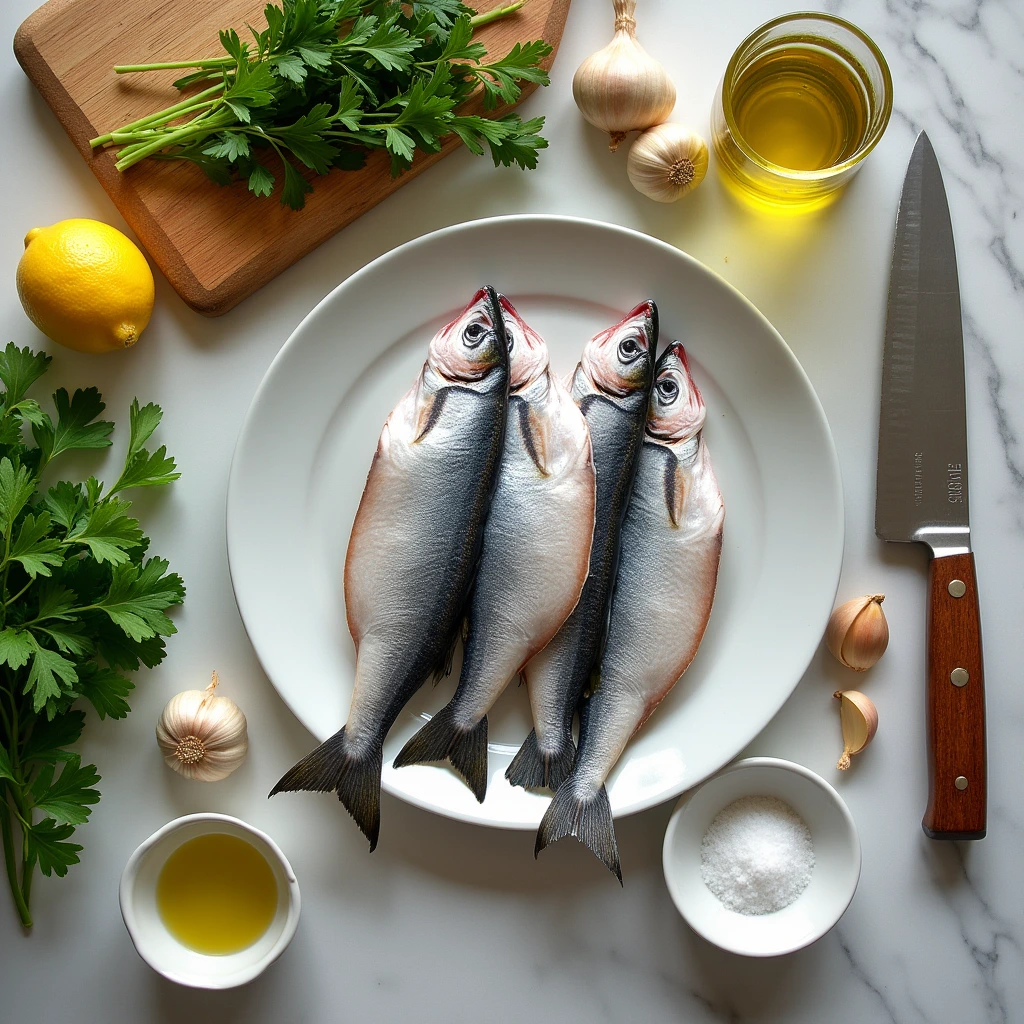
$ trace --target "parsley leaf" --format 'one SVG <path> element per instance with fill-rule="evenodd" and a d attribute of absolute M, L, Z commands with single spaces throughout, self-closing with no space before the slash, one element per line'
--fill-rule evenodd
<path fill-rule="evenodd" d="M 67 536 L 67 541 L 86 545 L 98 562 L 109 562 L 115 565 L 129 561 L 128 551 L 141 545 L 144 537 L 137 520 L 126 515 L 132 503 L 112 498 L 95 505 L 88 514 L 81 517 Z"/>
<path fill-rule="evenodd" d="M 50 488 L 43 500 L 54 521 L 60 524 L 66 530 L 70 530 L 85 508 L 86 500 L 81 486 L 66 481 L 62 481 Z"/>
<path fill-rule="evenodd" d="M 81 766 L 81 758 L 76 753 L 67 759 L 58 778 L 49 784 L 35 802 L 35 808 L 61 823 L 72 824 L 83 824 L 88 818 L 92 805 L 99 801 L 100 793 L 92 787 L 101 780 L 93 765 Z"/>
<path fill-rule="evenodd" d="M 28 514 L 22 521 L 17 537 L 11 547 L 9 560 L 19 562 L 32 579 L 40 575 L 50 577 L 52 567 L 61 565 L 63 561 L 62 544 L 58 539 L 48 537 L 51 527 L 51 518 L 49 512 L 42 512 L 35 516 Z"/>
<path fill-rule="evenodd" d="M 75 391 L 74 396 L 69 400 L 67 391 L 61 387 L 53 396 L 58 416 L 56 428 L 48 421 L 44 424 L 32 424 L 32 433 L 42 453 L 42 463 L 46 463 L 65 451 L 81 449 L 96 449 L 108 447 L 111 443 L 109 436 L 115 425 L 110 421 L 95 421 L 105 407 L 96 388 Z"/>
<path fill-rule="evenodd" d="M 59 761 L 66 761 L 74 755 L 65 749 L 77 742 L 84 728 L 85 720 L 85 713 L 77 710 L 55 717 L 51 722 L 42 717 L 35 721 L 31 733 L 22 750 L 21 759 L 23 763 L 33 761 L 44 763 L 53 763 Z"/>
<path fill-rule="evenodd" d="M 8 409 L 21 402 L 29 387 L 45 373 L 51 361 L 51 357 L 44 353 L 34 353 L 27 347 L 19 349 L 10 341 L 0 355 L 0 380 L 4 384 L 6 392 L 3 398 L 4 404 Z"/>
<path fill-rule="evenodd" d="M 6 626 L 0 633 L 0 663 L 5 664 L 12 669 L 19 669 L 26 665 L 36 648 L 35 643 L 29 631 L 10 626 Z"/>
<path fill-rule="evenodd" d="M 242 133 L 234 132 L 223 132 L 218 135 L 216 141 L 202 150 L 204 154 L 217 159 L 226 159 L 230 161 L 235 161 L 242 157 L 248 157 L 250 153 L 248 137 Z"/>
<path fill-rule="evenodd" d="M 36 490 L 36 480 L 26 466 L 20 465 L 16 468 L 9 458 L 5 456 L 0 461 L 0 528 L 5 536 L 10 534 L 16 520 Z"/>
<path fill-rule="evenodd" d="M 483 86 L 485 91 L 484 104 L 486 109 L 493 109 L 499 101 L 508 104 L 514 103 L 520 96 L 519 81 L 526 81 L 546 86 L 550 82 L 547 73 L 539 66 L 539 62 L 550 53 L 552 48 L 541 40 L 524 44 L 516 43 L 508 55 L 496 62 L 476 67 L 464 66 L 459 69 L 475 76 Z"/>
<path fill-rule="evenodd" d="M 114 569 L 110 590 L 97 606 L 133 640 L 139 641 L 158 635 L 168 636 L 176 632 L 176 628 L 164 612 L 168 606 L 181 603 L 184 598 L 184 588 L 180 577 L 174 573 L 167 573 L 168 561 L 158 558 L 151 558 L 141 568 L 133 564 L 118 565 Z"/>
<path fill-rule="evenodd" d="M 292 124 L 275 129 L 273 135 L 275 139 L 283 143 L 305 165 L 320 174 L 327 174 L 337 150 L 334 145 L 323 140 L 321 133 L 329 127 L 332 121 L 331 108 L 328 104 L 322 103 L 315 106 Z"/>
<path fill-rule="evenodd" d="M 126 717 L 130 708 L 126 698 L 134 688 L 134 683 L 113 669 L 96 667 L 93 663 L 87 663 L 80 675 L 78 688 L 81 693 L 94 707 L 100 718 L 110 717 L 116 719 Z"/>
<path fill-rule="evenodd" d="M 31 857 L 37 862 L 42 873 L 48 877 L 53 873 L 62 878 L 67 874 L 69 866 L 80 863 L 78 855 L 83 849 L 80 845 L 66 842 L 74 832 L 74 826 L 67 824 L 59 824 L 52 818 L 45 818 L 28 829 L 26 836 L 27 847 Z"/>
<path fill-rule="evenodd" d="M 282 203 L 294 209 L 301 209 L 305 204 L 305 195 L 313 191 L 310 184 L 290 162 L 284 159 L 284 184 L 282 194 Z"/>
<path fill-rule="evenodd" d="M 275 179 L 273 174 L 265 167 L 259 163 L 255 163 L 252 168 L 248 177 L 248 187 L 251 192 L 258 196 L 269 196 L 272 192 Z"/>
<path fill-rule="evenodd" d="M 31 661 L 30 670 L 22 691 L 26 695 L 31 694 L 33 711 L 37 714 L 52 700 L 61 696 L 77 682 L 78 676 L 74 663 L 59 653 L 36 645 Z"/>
<path fill-rule="evenodd" d="M 124 470 L 110 491 L 110 495 L 131 487 L 164 485 L 180 478 L 174 460 L 166 455 L 166 446 L 161 446 L 152 456 L 143 446 L 160 423 L 163 410 L 151 403 L 141 409 L 134 399 L 130 412 L 130 441 Z"/>

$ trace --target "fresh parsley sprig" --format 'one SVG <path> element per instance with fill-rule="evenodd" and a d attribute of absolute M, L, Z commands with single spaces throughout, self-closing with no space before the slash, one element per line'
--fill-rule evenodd
<path fill-rule="evenodd" d="M 130 711 L 127 698 L 135 684 L 123 673 L 157 665 L 164 657 L 164 638 L 176 631 L 166 611 L 184 599 L 184 584 L 161 557 L 147 557 L 149 542 L 121 493 L 130 488 L 166 485 L 180 476 L 164 445 L 151 453 L 145 446 L 162 420 L 159 405 L 131 403 L 128 447 L 120 476 L 109 489 L 93 476 L 80 483 L 65 481 L 44 485 L 42 475 L 52 462 L 69 451 L 108 448 L 114 423 L 99 419 L 105 407 L 96 388 L 54 392 L 55 420 L 26 392 L 48 369 L 50 356 L 8 344 L 0 356 L 0 494 L 0 824 L 7 877 L 22 924 L 32 926 L 29 905 L 34 870 L 64 876 L 83 848 L 70 840 L 76 827 L 86 821 L 99 796 L 97 771 L 69 749 L 84 730 L 85 714 L 75 705 L 84 698 L 100 717 L 122 718 Z"/>
<path fill-rule="evenodd" d="M 458 0 L 282 0 L 265 8 L 266 28 L 244 41 L 233 28 L 219 33 L 224 56 L 177 62 L 118 66 L 117 73 L 178 69 L 190 72 L 176 82 L 178 88 L 205 87 L 172 106 L 92 140 L 92 147 L 117 146 L 117 167 L 121 172 L 150 157 L 194 162 L 221 185 L 244 179 L 253 195 L 269 196 L 277 185 L 276 162 L 282 164 L 281 203 L 299 210 L 312 188 L 308 177 L 327 174 L 332 168 L 359 169 L 372 149 L 389 152 L 393 176 L 410 167 L 417 151 L 437 152 L 445 137 L 456 134 L 475 155 L 488 149 L 495 164 L 532 169 L 547 141 L 540 135 L 544 118 L 524 120 L 514 113 L 490 118 L 456 113 L 472 93 L 482 88 L 485 110 L 516 103 L 524 83 L 549 84 L 541 62 L 552 50 L 545 41 L 518 42 L 504 58 L 488 62 L 485 45 L 473 39 L 475 28 L 522 8 L 521 0 L 479 15 Z"/>

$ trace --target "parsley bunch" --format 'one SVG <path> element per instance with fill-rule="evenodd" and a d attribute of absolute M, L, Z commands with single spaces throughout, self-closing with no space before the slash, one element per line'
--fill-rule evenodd
<path fill-rule="evenodd" d="M 537 151 L 547 146 L 540 117 L 524 121 L 515 113 L 492 118 L 455 112 L 480 87 L 486 110 L 518 100 L 522 82 L 549 84 L 539 62 L 552 51 L 543 40 L 516 44 L 504 58 L 486 63 L 486 46 L 473 40 L 474 28 L 520 9 L 522 0 L 479 16 L 458 0 L 286 0 L 265 7 L 266 30 L 250 30 L 254 42 L 243 41 L 232 28 L 219 34 L 226 56 L 187 61 L 115 67 L 117 73 L 180 69 L 192 72 L 176 82 L 176 87 L 206 86 L 178 103 L 91 141 L 91 147 L 118 146 L 116 167 L 122 172 L 147 157 L 192 161 L 221 185 L 241 177 L 255 196 L 271 195 L 277 178 L 265 158 L 275 155 L 283 165 L 282 204 L 299 210 L 312 187 L 300 167 L 324 176 L 333 168 L 359 169 L 372 149 L 386 149 L 394 176 L 410 167 L 416 150 L 438 152 L 444 137 L 455 134 L 478 156 L 487 145 L 495 165 L 536 167 Z"/>
<path fill-rule="evenodd" d="M 22 923 L 31 927 L 29 904 L 34 869 L 64 877 L 83 847 L 68 841 L 99 799 L 97 770 L 68 749 L 82 733 L 86 714 L 74 706 L 83 697 L 101 717 L 124 718 L 130 709 L 126 698 L 134 686 L 123 672 L 157 665 L 165 655 L 164 638 L 176 631 L 165 611 L 185 598 L 183 583 L 162 558 L 145 557 L 149 542 L 121 494 L 129 488 L 168 484 L 180 476 L 164 445 L 151 454 L 144 446 L 163 417 L 158 405 L 131 405 L 129 445 L 121 475 L 109 489 L 93 476 L 83 483 L 42 483 L 51 463 L 67 451 L 108 448 L 114 424 L 97 418 L 105 408 L 97 389 L 54 392 L 56 422 L 26 391 L 47 369 L 51 357 L 9 344 L 0 356 L 0 497 L 0 823 L 7 876 Z M 34 446 L 26 444 L 25 429 L 30 429 Z"/>

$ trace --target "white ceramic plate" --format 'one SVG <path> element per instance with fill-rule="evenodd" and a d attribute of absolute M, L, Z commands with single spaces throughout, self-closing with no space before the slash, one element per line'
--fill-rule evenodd
<path fill-rule="evenodd" d="M 627 749 L 609 780 L 613 813 L 632 813 L 668 799 L 708 777 L 740 751 L 781 708 L 804 672 L 823 633 L 837 589 L 843 546 L 843 504 L 837 457 L 824 413 L 802 369 L 778 333 L 738 292 L 684 252 L 646 235 L 597 222 L 559 217 L 517 216 L 470 222 L 429 234 L 380 257 L 339 285 L 305 318 L 277 355 L 254 398 L 237 443 L 228 489 L 227 528 L 229 562 L 237 605 L 261 664 L 283 699 L 319 741 L 345 723 L 352 687 L 355 652 L 345 624 L 343 566 L 350 529 L 383 421 L 420 370 L 429 338 L 486 282 L 503 291 L 548 341 L 555 370 L 570 372 L 586 339 L 647 296 L 658 301 L 663 342 L 683 340 L 708 407 L 706 437 L 727 509 L 719 587 L 706 636 L 691 668 Z M 453 694 L 459 663 L 450 679 L 420 690 L 394 725 L 384 749 L 383 788 L 415 804 L 460 819 L 506 828 L 536 828 L 549 797 L 509 786 L 503 772 L 531 726 L 526 692 L 511 684 L 489 716 L 489 789 L 483 805 L 447 766 L 392 767 L 390 762 L 409 736 Z"/>

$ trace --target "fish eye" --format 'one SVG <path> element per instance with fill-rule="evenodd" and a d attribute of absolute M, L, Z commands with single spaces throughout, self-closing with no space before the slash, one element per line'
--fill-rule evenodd
<path fill-rule="evenodd" d="M 510 328 L 506 328 L 506 337 L 508 350 L 511 355 L 514 347 L 514 332 Z"/>
<path fill-rule="evenodd" d="M 669 377 L 658 382 L 657 388 L 660 399 L 667 404 L 673 402 L 679 394 L 679 388 L 676 382 Z"/>
<path fill-rule="evenodd" d="M 475 321 L 466 326 L 463 332 L 463 339 L 470 348 L 476 347 L 480 344 L 487 333 L 487 327 L 478 321 Z"/>
<path fill-rule="evenodd" d="M 638 358 L 642 350 L 636 338 L 632 335 L 625 338 L 619 343 L 618 350 L 618 355 L 622 361 L 628 363 L 633 361 Z"/>

